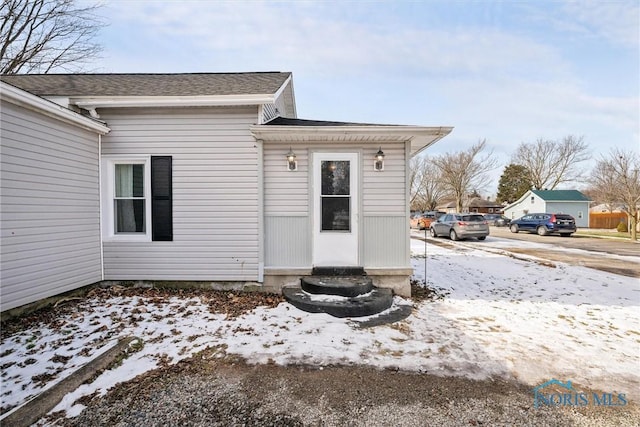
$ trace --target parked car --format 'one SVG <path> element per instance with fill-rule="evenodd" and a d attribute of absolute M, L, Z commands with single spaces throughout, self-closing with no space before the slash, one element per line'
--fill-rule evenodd
<path fill-rule="evenodd" d="M 430 224 L 430 234 L 432 237 L 447 236 L 452 240 L 456 240 L 474 237 L 480 240 L 485 240 L 490 233 L 488 224 L 484 216 L 480 214 L 475 214 L 467 213 L 463 214 L 459 213 L 451 213 L 442 216 Z"/>
<path fill-rule="evenodd" d="M 422 213 L 420 212 L 415 212 L 411 214 L 410 219 L 410 228 L 418 228 L 418 220 L 422 217 Z"/>
<path fill-rule="evenodd" d="M 565 214 L 537 213 L 525 215 L 518 219 L 511 221 L 510 228 L 510 232 L 517 233 L 520 231 L 535 232 L 542 236 L 555 233 L 559 234 L 564 237 L 568 237 L 577 231 L 575 220 L 572 216 Z"/>
<path fill-rule="evenodd" d="M 422 230 L 428 229 L 431 223 L 436 220 L 441 216 L 445 215 L 445 212 L 435 211 L 429 211 L 423 213 L 417 220 L 417 229 Z"/>
<path fill-rule="evenodd" d="M 510 219 L 503 215 L 499 214 L 484 214 L 485 219 L 486 219 L 489 224 L 494 226 L 501 227 L 508 226 L 510 223 Z"/>

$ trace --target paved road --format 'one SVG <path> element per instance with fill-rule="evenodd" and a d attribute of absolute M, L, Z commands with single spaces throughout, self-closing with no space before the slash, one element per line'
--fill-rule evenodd
<path fill-rule="evenodd" d="M 491 227 L 491 236 L 519 240 L 530 241 L 538 243 L 544 243 L 566 248 L 580 249 L 619 255 L 640 257 L 640 242 L 634 242 L 616 239 L 598 238 L 574 235 L 568 238 L 554 235 L 542 236 L 532 233 L 521 232 L 517 233 L 511 233 L 507 227 Z"/>
<path fill-rule="evenodd" d="M 471 246 L 478 249 L 494 250 L 498 248 L 514 254 L 523 254 L 549 261 L 551 265 L 558 262 L 587 267 L 631 277 L 640 277 L 640 243 L 614 239 L 607 239 L 592 237 L 574 236 L 567 238 L 559 236 L 541 236 L 529 233 L 511 233 L 508 228 L 496 227 L 491 227 L 491 234 L 484 242 L 471 239 L 460 242 L 452 242 L 445 238 L 433 239 L 428 237 L 429 241 L 440 244 L 465 247 Z M 424 231 L 415 231 L 411 234 L 416 237 L 424 237 Z M 532 242 L 530 247 L 521 242 Z M 579 251 L 570 251 L 566 249 L 576 249 Z M 513 241 L 513 247 L 508 243 Z"/>

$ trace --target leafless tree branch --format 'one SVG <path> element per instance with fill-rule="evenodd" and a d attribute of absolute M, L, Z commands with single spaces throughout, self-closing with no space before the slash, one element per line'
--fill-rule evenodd
<path fill-rule="evenodd" d="M 477 143 L 465 151 L 444 154 L 433 159 L 433 164 L 438 168 L 444 189 L 456 200 L 456 210 L 461 213 L 464 208 L 464 203 L 469 194 L 473 191 L 478 191 L 484 188 L 489 184 L 490 180 L 488 172 L 496 168 L 497 164 L 492 151 L 484 155 L 481 155 L 486 146 L 486 141 L 482 140 Z"/>
<path fill-rule="evenodd" d="M 534 143 L 521 143 L 512 158 L 512 163 L 522 165 L 527 169 L 531 183 L 535 189 L 555 189 L 559 184 L 578 181 L 585 177 L 579 164 L 589 158 L 588 147 L 583 138 L 570 135 L 558 141 L 539 139 Z"/>
<path fill-rule="evenodd" d="M 0 74 L 37 73 L 47 73 L 58 70 L 70 72 L 79 71 L 100 53 L 102 47 L 94 41 L 97 33 L 105 24 L 97 14 L 100 4 L 84 5 L 75 0 L 3 0 L 0 29 Z"/>
<path fill-rule="evenodd" d="M 435 210 L 437 205 L 444 195 L 444 190 L 441 181 L 438 168 L 433 165 L 431 159 L 427 157 L 415 157 L 411 160 L 410 167 L 410 194 L 411 198 L 410 202 L 411 206 L 424 210 Z"/>
<path fill-rule="evenodd" d="M 602 157 L 591 172 L 590 181 L 594 192 L 609 203 L 618 202 L 627 214 L 630 224 L 629 230 L 633 240 L 637 240 L 637 224 L 640 202 L 640 156 L 634 152 L 626 152 L 619 149 L 613 149 L 610 153 L 608 157 Z"/>

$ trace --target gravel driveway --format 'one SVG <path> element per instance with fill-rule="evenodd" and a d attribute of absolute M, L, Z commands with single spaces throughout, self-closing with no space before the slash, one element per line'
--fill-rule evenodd
<path fill-rule="evenodd" d="M 401 372 L 354 366 L 315 368 L 298 366 L 282 367 L 267 365 L 249 366 L 236 359 L 209 359 L 206 351 L 197 358 L 154 371 L 116 387 L 103 398 L 95 397 L 84 402 L 88 407 L 75 419 L 48 419 L 47 423 L 68 426 L 106 425 L 113 426 L 332 426 L 536 426 L 637 426 L 640 415 L 639 407 L 633 404 L 622 408 L 533 408 L 533 392 L 526 386 L 501 380 L 483 381 Z"/>

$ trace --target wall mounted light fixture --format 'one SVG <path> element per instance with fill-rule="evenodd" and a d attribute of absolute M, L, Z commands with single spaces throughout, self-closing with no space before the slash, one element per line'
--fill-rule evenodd
<path fill-rule="evenodd" d="M 287 160 L 287 165 L 288 171 L 295 171 L 297 170 L 297 166 L 296 155 L 295 155 L 290 146 L 290 149 L 286 156 Z"/>
<path fill-rule="evenodd" d="M 382 151 L 381 146 L 375 156 L 374 163 L 374 170 L 377 171 L 383 171 L 384 169 L 384 159 L 385 155 L 383 151 Z"/>

